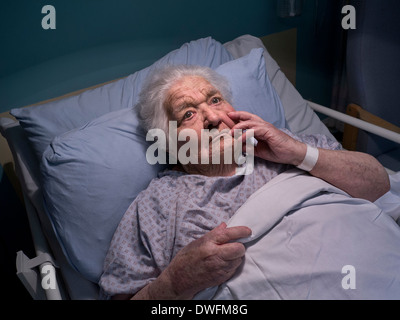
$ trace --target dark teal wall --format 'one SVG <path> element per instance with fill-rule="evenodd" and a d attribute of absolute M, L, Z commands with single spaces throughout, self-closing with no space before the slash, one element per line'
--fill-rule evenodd
<path fill-rule="evenodd" d="M 2 47 L 6 49 L 1 51 L 1 59 L 0 74 L 4 76 L 46 60 L 66 54 L 91 47 L 122 41 L 139 41 L 162 37 L 178 44 L 188 40 L 210 35 L 222 41 L 226 41 L 244 33 L 259 35 L 280 30 L 285 26 L 278 25 L 278 20 L 274 13 L 274 1 L 257 0 L 253 1 L 211 0 L 194 1 L 182 0 L 167 1 L 163 0 L 150 0 L 146 1 L 128 0 L 14 0 L 2 5 L 1 12 L 1 35 Z M 57 18 L 57 30 L 42 30 L 41 25 L 42 16 L 41 7 L 47 4 L 51 4 L 56 8 Z"/>
<path fill-rule="evenodd" d="M 23 105 L 32 103 L 114 78 L 128 74 L 143 66 L 125 62 L 129 57 L 130 52 L 145 56 L 143 63 L 150 63 L 170 50 L 189 40 L 207 36 L 211 36 L 223 43 L 245 33 L 262 36 L 294 27 L 298 27 L 298 85 L 300 92 L 317 100 L 329 100 L 329 70 L 331 63 L 320 58 L 327 55 L 326 48 L 321 47 L 315 31 L 316 26 L 320 28 L 319 33 L 324 34 L 321 23 L 317 26 L 318 20 L 323 21 L 329 15 L 328 0 L 319 0 L 319 12 L 317 16 L 316 0 L 305 0 L 302 16 L 283 20 L 276 15 L 276 0 L 204 0 L 200 1 L 180 0 L 169 1 L 163 0 L 149 0 L 145 1 L 129 0 L 7 0 L 2 3 L 0 13 L 0 42 L 2 46 L 0 53 L 0 112 Z M 45 4 L 52 4 L 56 10 L 56 30 L 43 30 L 40 22 L 44 16 L 40 11 Z M 162 49 L 152 47 L 152 43 L 161 43 Z M 126 53 L 121 57 L 116 54 L 117 49 Z M 122 60 L 119 67 L 114 64 Z M 127 66 L 123 70 L 122 61 Z"/>
<path fill-rule="evenodd" d="M 177 42 L 210 34 L 227 38 L 227 34 L 236 33 L 232 29 L 243 29 L 243 22 L 236 23 L 229 10 L 235 14 L 236 10 L 229 9 L 229 1 L 196 1 L 189 8 L 188 1 L 140 1 L 118 0 L 52 0 L 48 1 L 16 0 L 7 2 L 2 6 L 1 13 L 2 47 L 6 49 L 1 51 L 2 64 L 0 68 L 1 75 L 6 75 L 40 62 L 69 53 L 96 46 L 114 42 L 164 37 Z M 51 4 L 56 8 L 57 18 L 57 29 L 49 31 L 41 29 L 41 7 L 46 4 Z M 251 9 L 246 9 L 244 13 L 253 11 L 259 14 L 260 8 L 255 9 L 253 4 Z M 220 14 L 216 13 L 228 5 L 228 10 Z M 213 2 L 216 2 L 215 11 L 209 9 Z M 243 4 L 238 10 L 244 11 Z M 256 30 L 259 26 L 248 29 Z M 265 11 L 266 7 L 260 10 Z"/>

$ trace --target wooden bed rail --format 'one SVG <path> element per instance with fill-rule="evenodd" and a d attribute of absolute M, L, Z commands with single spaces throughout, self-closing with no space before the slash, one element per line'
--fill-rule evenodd
<path fill-rule="evenodd" d="M 400 128 L 385 120 L 363 109 L 359 105 L 353 104 L 349 104 L 347 108 L 346 114 L 356 118 L 378 126 L 394 132 L 400 134 Z M 359 130 L 358 128 L 348 124 L 345 124 L 344 128 L 343 145 L 346 149 L 351 150 L 356 150 L 357 140 Z"/>
<path fill-rule="evenodd" d="M 345 125 L 351 126 L 357 129 L 361 129 L 400 144 L 400 128 L 376 116 L 375 116 L 355 105 L 354 104 L 350 105 L 352 112 L 356 112 L 355 116 L 348 115 L 340 112 L 320 105 L 312 102 L 311 101 L 307 101 L 310 106 L 313 110 L 345 123 Z M 360 109 L 362 112 L 357 117 L 357 113 Z M 344 146 L 345 149 L 352 150 L 347 148 Z M 350 148 L 352 143 L 350 142 Z"/>

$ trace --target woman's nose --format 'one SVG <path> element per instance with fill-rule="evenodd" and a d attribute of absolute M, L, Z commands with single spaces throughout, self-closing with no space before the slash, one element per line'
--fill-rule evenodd
<path fill-rule="evenodd" d="M 211 108 L 210 108 L 204 111 L 204 128 L 207 129 L 218 128 L 218 127 L 222 120 L 220 113 L 215 111 L 216 110 L 211 110 Z"/>

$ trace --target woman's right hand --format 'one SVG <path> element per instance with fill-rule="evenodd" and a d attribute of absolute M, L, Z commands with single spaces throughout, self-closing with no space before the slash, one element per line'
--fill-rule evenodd
<path fill-rule="evenodd" d="M 173 259 L 170 264 L 161 274 L 158 278 L 136 294 L 132 299 L 191 299 L 199 292 L 209 287 L 217 286 L 230 279 L 241 264 L 245 253 L 245 248 L 243 244 L 235 241 L 241 238 L 245 238 L 251 236 L 251 230 L 247 227 L 242 226 L 229 228 L 223 223 L 198 239 L 181 249 Z"/>

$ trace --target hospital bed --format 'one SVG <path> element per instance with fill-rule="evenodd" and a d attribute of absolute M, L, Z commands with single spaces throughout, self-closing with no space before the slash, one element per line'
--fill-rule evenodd
<path fill-rule="evenodd" d="M 323 134 L 335 140 L 316 112 L 339 120 L 356 127 L 376 134 L 400 144 L 400 134 L 366 122 L 303 99 L 268 52 L 260 39 L 249 35 L 244 35 L 222 45 L 211 38 L 194 40 L 171 52 L 149 67 L 133 73 L 127 77 L 24 108 L 13 109 L 11 113 L 15 118 L 0 118 L 1 134 L 6 138 L 13 156 L 16 173 L 19 179 L 36 251 L 36 257 L 28 257 L 21 251 L 17 253 L 16 266 L 18 276 L 34 299 L 97 299 L 99 292 L 97 282 L 101 273 L 102 263 L 114 231 L 126 209 L 134 198 L 164 166 L 151 166 L 145 161 L 146 140 L 130 108 L 134 105 L 142 83 L 149 71 L 164 64 L 202 64 L 216 69 L 221 65 L 228 64 L 248 55 L 254 49 L 261 48 L 263 58 L 256 67 L 260 80 L 270 82 L 280 101 L 272 110 L 262 110 L 257 104 L 250 110 L 284 125 L 297 134 Z M 393 184 L 398 183 L 399 174 L 389 170 Z M 248 90 L 243 82 L 235 90 Z M 246 91 L 240 93 L 246 95 Z"/>

